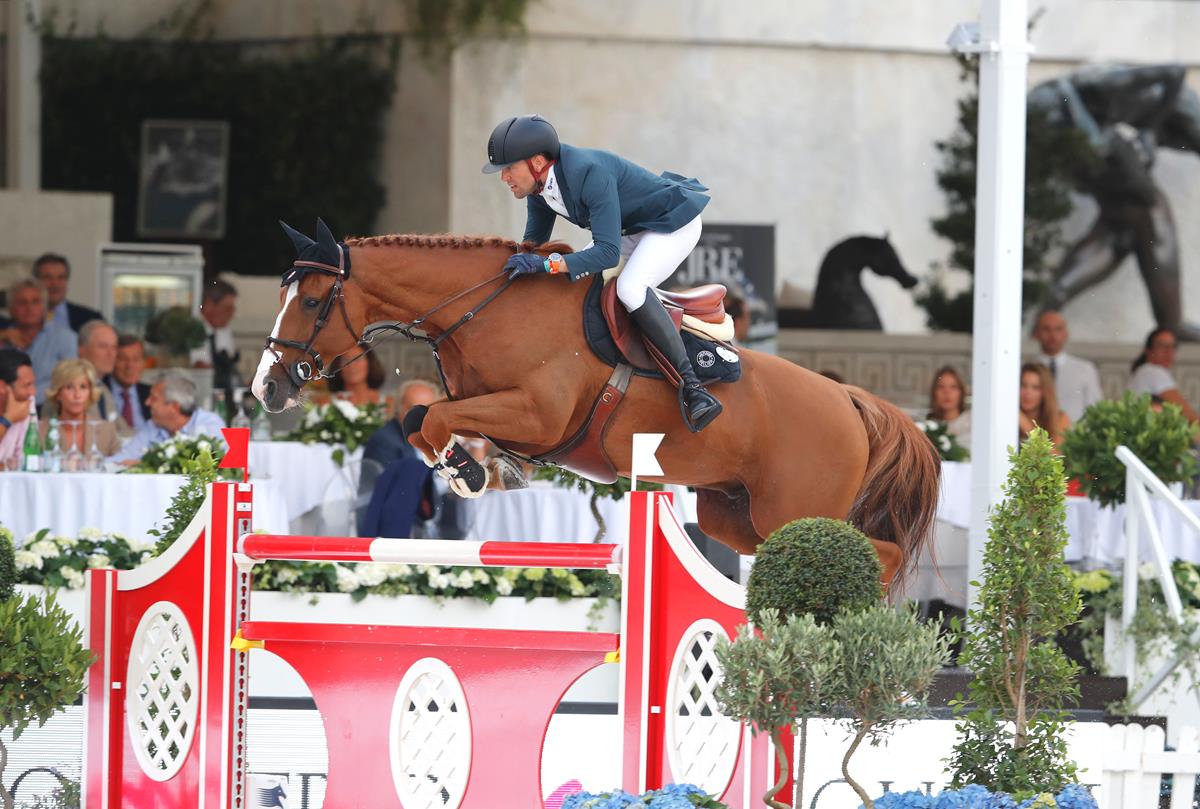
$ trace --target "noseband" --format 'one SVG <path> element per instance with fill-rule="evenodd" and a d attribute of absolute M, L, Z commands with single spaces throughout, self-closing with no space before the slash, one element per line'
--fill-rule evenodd
<path fill-rule="evenodd" d="M 344 291 L 344 283 L 349 274 L 345 259 L 345 252 L 342 244 L 337 244 L 338 254 L 338 266 L 321 262 L 297 260 L 293 264 L 292 268 L 284 277 L 284 286 L 300 282 L 307 273 L 316 272 L 333 276 L 335 281 L 322 300 L 312 331 L 305 343 L 268 336 L 265 349 L 274 353 L 278 362 L 283 358 L 278 348 L 293 348 L 299 351 L 303 357 L 285 368 L 291 381 L 298 389 L 313 378 L 328 378 L 322 358 L 312 347 L 320 333 L 327 323 L 335 303 L 339 308 L 347 329 L 358 345 L 363 345 L 363 337 L 357 334 L 351 323 L 346 310 Z"/>

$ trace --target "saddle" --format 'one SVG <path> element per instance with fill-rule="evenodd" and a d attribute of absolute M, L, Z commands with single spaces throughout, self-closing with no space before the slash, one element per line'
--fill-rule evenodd
<path fill-rule="evenodd" d="M 730 343 L 734 336 L 732 320 L 725 312 L 723 304 L 727 289 L 722 284 L 708 284 L 696 288 L 674 292 L 655 290 L 676 327 L 711 342 Z M 636 327 L 617 295 L 615 280 L 605 283 L 600 293 L 600 307 L 609 334 L 626 361 L 636 369 L 643 371 L 658 371 L 675 384 L 679 382 L 676 371 Z"/>

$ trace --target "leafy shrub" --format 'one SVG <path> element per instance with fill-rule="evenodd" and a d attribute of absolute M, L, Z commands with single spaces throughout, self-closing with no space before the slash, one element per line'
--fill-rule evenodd
<path fill-rule="evenodd" d="M 1101 400 L 1088 408 L 1076 426 L 1067 432 L 1062 448 L 1069 477 L 1079 479 L 1086 496 L 1105 507 L 1125 502 L 1126 468 L 1114 455 L 1119 445 L 1125 445 L 1163 482 L 1190 482 L 1196 474 L 1196 461 L 1191 452 L 1195 429 L 1175 405 L 1165 404 L 1159 412 L 1152 409 L 1150 395 L 1127 392 L 1121 400 Z"/>
<path fill-rule="evenodd" d="M 748 615 L 757 616 L 765 610 L 771 610 L 782 616 L 812 614 L 818 623 L 828 624 L 842 608 L 861 609 L 877 603 L 883 598 L 880 580 L 882 568 L 873 546 L 864 534 L 846 522 L 827 518 L 806 518 L 791 522 L 774 532 L 759 548 L 747 585 L 746 611 Z"/>
<path fill-rule="evenodd" d="M 203 345 L 206 335 L 203 323 L 184 306 L 175 306 L 160 312 L 147 323 L 145 337 L 147 341 L 168 350 L 173 355 L 187 354 L 191 350 Z"/>
<path fill-rule="evenodd" d="M 17 579 L 17 575 L 11 531 L 0 525 L 0 601 L 4 601 L 12 596 Z"/>

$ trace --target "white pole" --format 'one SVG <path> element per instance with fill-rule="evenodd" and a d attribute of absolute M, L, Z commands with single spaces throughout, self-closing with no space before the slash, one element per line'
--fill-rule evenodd
<path fill-rule="evenodd" d="M 40 36 L 28 20 L 40 17 L 39 0 L 9 0 L 6 24 L 8 33 L 7 86 L 7 186 L 14 189 L 35 190 L 40 189 L 40 119 L 41 113 L 39 79 L 41 52 Z"/>
<path fill-rule="evenodd" d="M 1017 441 L 1023 242 L 1023 215 L 1027 61 L 1027 0 L 984 0 L 980 28 L 980 79 L 979 96 L 972 386 L 972 478 L 968 565 L 968 581 L 980 581 L 989 507 L 998 502 L 1008 469 L 1008 448 Z M 975 605 L 976 587 L 969 588 L 969 603 Z"/>

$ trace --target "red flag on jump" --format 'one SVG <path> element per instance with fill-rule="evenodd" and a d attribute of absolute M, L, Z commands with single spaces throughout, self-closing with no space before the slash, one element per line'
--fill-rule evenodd
<path fill-rule="evenodd" d="M 220 428 L 228 447 L 226 453 L 219 464 L 219 468 L 240 468 L 244 470 L 243 480 L 248 480 L 248 446 L 250 435 L 250 428 Z"/>

